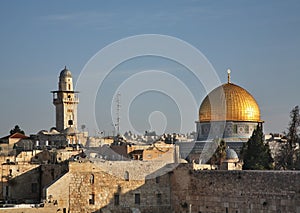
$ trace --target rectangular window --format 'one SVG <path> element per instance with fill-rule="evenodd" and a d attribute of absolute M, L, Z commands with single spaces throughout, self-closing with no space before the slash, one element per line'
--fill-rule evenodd
<path fill-rule="evenodd" d="M 6 189 L 5 192 L 6 190 L 5 194 L 7 198 L 9 194 L 9 186 L 8 185 L 4 188 Z"/>
<path fill-rule="evenodd" d="M 119 194 L 115 194 L 114 197 L 114 205 L 117 206 L 119 205 Z"/>
<path fill-rule="evenodd" d="M 157 195 L 157 205 L 161 205 L 162 203 L 162 195 L 163 194 L 159 193 Z"/>
<path fill-rule="evenodd" d="M 31 186 L 31 191 L 32 193 L 36 193 L 37 191 L 37 187 L 38 189 L 37 184 L 38 183 L 32 183 Z"/>
<path fill-rule="evenodd" d="M 236 134 L 237 134 L 237 125 L 234 125 L 233 128 L 233 133 Z"/>
<path fill-rule="evenodd" d="M 140 205 L 140 195 L 141 194 L 137 193 L 135 195 L 135 204 Z"/>
<path fill-rule="evenodd" d="M 94 194 L 90 194 L 89 197 L 89 203 L 90 205 L 94 205 L 95 203 L 95 195 Z"/>
<path fill-rule="evenodd" d="M 249 126 L 247 125 L 245 125 L 245 133 L 248 134 L 249 134 Z"/>
<path fill-rule="evenodd" d="M 160 181 L 160 176 L 157 176 L 156 179 L 156 183 L 159 183 Z"/>

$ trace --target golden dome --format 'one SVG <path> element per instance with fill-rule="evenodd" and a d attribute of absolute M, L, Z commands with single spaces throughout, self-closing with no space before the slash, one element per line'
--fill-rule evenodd
<path fill-rule="evenodd" d="M 200 107 L 199 112 L 199 122 L 220 121 L 240 121 L 261 122 L 260 117 L 260 111 L 259 107 L 257 103 L 251 94 L 241 87 L 231 83 L 227 83 L 218 87 L 208 94 L 203 101 Z M 214 104 L 210 105 L 210 100 Z"/>

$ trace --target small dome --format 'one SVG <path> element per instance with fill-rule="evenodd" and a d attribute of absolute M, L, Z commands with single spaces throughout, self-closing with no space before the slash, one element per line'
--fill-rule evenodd
<path fill-rule="evenodd" d="M 228 148 L 225 150 L 226 154 L 226 158 L 227 160 L 234 159 L 238 159 L 238 155 L 237 154 L 233 149 Z"/>
<path fill-rule="evenodd" d="M 53 134 L 59 134 L 59 133 L 55 127 L 53 127 L 50 129 L 50 133 Z"/>
<path fill-rule="evenodd" d="M 260 110 L 258 105 L 256 101 L 250 93 L 241 87 L 236 85 L 229 82 L 218 87 L 208 94 L 203 101 L 200 107 L 199 112 L 199 122 L 222 121 L 240 121 L 261 122 L 260 115 Z M 212 101 L 213 104 L 209 103 Z"/>
<path fill-rule="evenodd" d="M 41 130 L 36 134 L 47 134 L 49 132 L 46 130 Z"/>
<path fill-rule="evenodd" d="M 70 77 L 71 78 L 72 77 L 71 72 L 71 71 L 66 68 L 66 65 L 65 67 L 60 73 L 60 78 Z"/>

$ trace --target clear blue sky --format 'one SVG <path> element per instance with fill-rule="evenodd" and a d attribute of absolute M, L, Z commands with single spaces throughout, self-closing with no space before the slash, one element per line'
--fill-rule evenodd
<path fill-rule="evenodd" d="M 255 98 L 260 105 L 262 117 L 265 122 L 265 132 L 281 132 L 285 130 L 288 124 L 290 110 L 296 105 L 300 104 L 299 85 L 300 75 L 300 1 L 208 1 L 204 0 L 182 1 L 86 1 L 37 1 L 29 0 L 27 1 L 0 1 L 0 68 L 1 72 L 0 85 L 1 108 L 0 115 L 0 135 L 5 136 L 16 123 L 28 134 L 35 133 L 42 129 L 48 130 L 55 125 L 54 116 L 54 108 L 50 91 L 56 89 L 60 70 L 67 64 L 73 74 L 75 83 L 79 74 L 88 60 L 102 48 L 115 41 L 132 35 L 151 33 L 169 35 L 182 39 L 199 49 L 208 58 L 224 83 L 226 79 L 226 71 L 229 66 L 232 71 L 232 81 L 248 90 Z M 137 108 L 136 124 L 144 128 L 145 121 L 139 120 L 145 113 L 140 109 L 141 103 L 137 97 L 136 103 L 132 106 Z M 169 119 L 176 121 L 167 130 L 176 132 L 178 115 L 176 113 Z M 102 121 L 107 124 L 100 124 L 100 128 L 111 131 L 107 121 Z M 146 98 L 156 100 L 155 95 L 146 93 Z M 205 95 L 199 92 L 198 105 Z M 190 121 L 192 127 L 197 119 L 197 111 L 194 119 Z M 155 110 L 155 104 L 147 110 Z M 96 107 L 100 112 L 107 109 Z M 171 104 L 170 100 L 166 100 L 164 104 Z M 81 120 L 79 125 L 85 122 Z"/>

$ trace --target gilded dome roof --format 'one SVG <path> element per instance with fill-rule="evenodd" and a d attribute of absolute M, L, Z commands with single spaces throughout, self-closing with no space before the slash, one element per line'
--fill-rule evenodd
<path fill-rule="evenodd" d="M 66 68 L 66 65 L 65 67 L 60 73 L 60 78 L 71 77 L 72 77 L 71 72 L 71 71 Z"/>
<path fill-rule="evenodd" d="M 199 111 L 199 122 L 220 121 L 241 121 L 260 122 L 260 110 L 258 105 L 256 101 L 251 94 L 241 87 L 231 83 L 226 83 L 216 88 L 206 96 L 201 105 Z"/>

